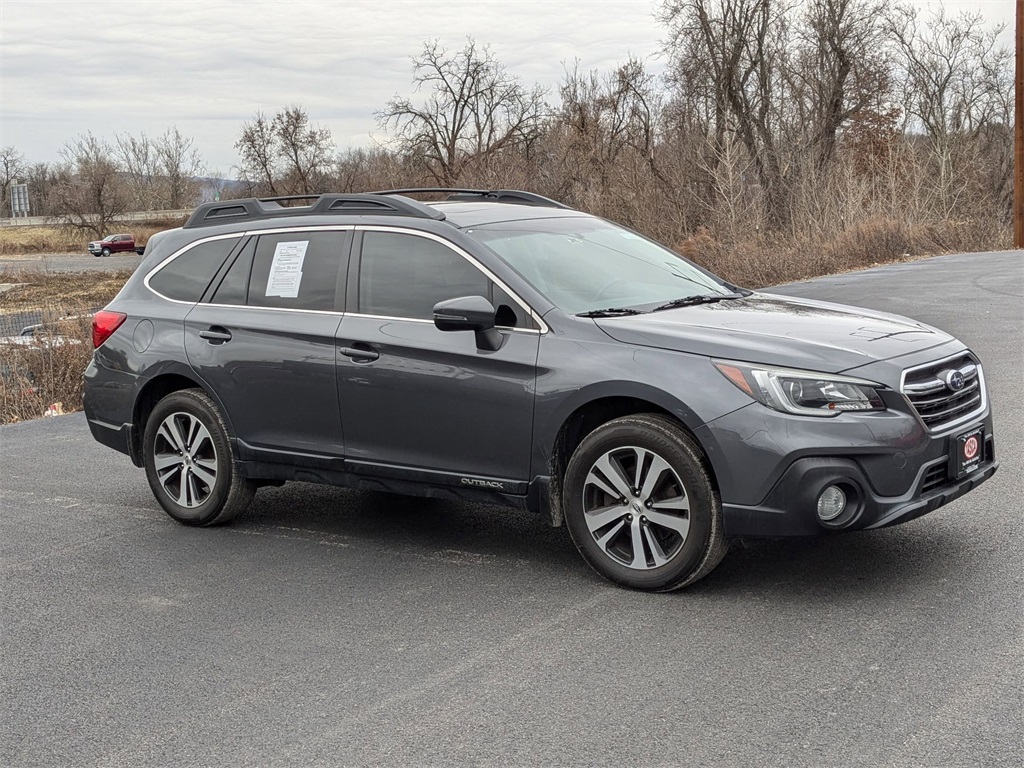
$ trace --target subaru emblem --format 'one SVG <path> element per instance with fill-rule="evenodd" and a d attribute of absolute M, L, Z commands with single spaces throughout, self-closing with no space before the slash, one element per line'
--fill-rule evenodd
<path fill-rule="evenodd" d="M 947 371 L 944 377 L 944 381 L 948 389 L 955 392 L 963 389 L 965 382 L 963 374 L 958 370 Z"/>

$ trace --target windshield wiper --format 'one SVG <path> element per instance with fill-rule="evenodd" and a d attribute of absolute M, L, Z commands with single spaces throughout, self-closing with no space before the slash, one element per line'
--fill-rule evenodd
<path fill-rule="evenodd" d="M 713 294 L 693 295 L 673 300 L 652 309 L 652 312 L 676 308 L 696 305 L 716 303 L 723 300 L 742 298 L 745 294 L 736 293 L 732 294 Z"/>
<path fill-rule="evenodd" d="M 577 313 L 577 317 L 591 318 L 614 317 L 641 314 L 643 311 L 632 308 L 613 308 L 598 309 L 585 312 Z"/>

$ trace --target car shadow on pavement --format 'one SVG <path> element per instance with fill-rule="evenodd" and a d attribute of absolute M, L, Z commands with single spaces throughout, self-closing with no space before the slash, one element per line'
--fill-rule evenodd
<path fill-rule="evenodd" d="M 408 547 L 412 551 L 462 551 L 551 570 L 559 579 L 574 578 L 597 585 L 605 583 L 584 564 L 564 528 L 551 528 L 540 515 L 514 509 L 452 500 L 408 497 L 373 491 L 355 491 L 319 485 L 293 484 L 260 490 L 248 514 L 234 526 L 281 526 L 358 541 L 367 546 Z M 722 564 L 703 580 L 682 591 L 684 595 L 712 597 L 753 593 L 795 598 L 828 595 L 838 600 L 879 592 L 913 592 L 950 578 L 965 578 L 986 556 L 984 541 L 965 541 L 954 525 L 938 520 L 923 520 L 884 530 L 849 533 L 812 539 L 734 540 Z"/>
<path fill-rule="evenodd" d="M 404 496 L 376 491 L 357 491 L 322 485 L 290 484 L 280 488 L 260 489 L 248 513 L 234 525 L 288 526 L 361 541 L 367 545 L 407 546 L 414 549 L 441 550 L 462 550 L 509 560 L 573 565 L 578 556 L 565 528 L 553 528 L 539 515 L 518 509 L 454 500 Z"/>
<path fill-rule="evenodd" d="M 828 597 L 840 601 L 877 593 L 898 594 L 932 590 L 942 582 L 960 581 L 978 568 L 988 552 L 983 543 L 968 541 L 954 527 L 923 520 L 884 530 L 855 532 L 817 538 L 736 540 L 720 566 L 706 578 L 689 588 L 688 592 L 710 596 L 733 594 L 738 590 L 782 597 Z"/>

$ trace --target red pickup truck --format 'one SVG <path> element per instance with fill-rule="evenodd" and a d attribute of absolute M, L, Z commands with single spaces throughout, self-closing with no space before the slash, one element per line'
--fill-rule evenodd
<path fill-rule="evenodd" d="M 102 241 L 93 241 L 88 244 L 88 251 L 95 256 L 108 256 L 112 253 L 133 251 L 141 255 L 144 251 L 144 246 L 136 246 L 135 240 L 133 234 L 117 234 L 106 236 Z"/>

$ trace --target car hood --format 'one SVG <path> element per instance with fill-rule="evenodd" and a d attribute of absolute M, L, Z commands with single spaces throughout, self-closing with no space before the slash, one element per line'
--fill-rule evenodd
<path fill-rule="evenodd" d="M 758 293 L 743 298 L 619 318 L 602 318 L 595 321 L 606 334 L 621 342 L 727 359 L 834 373 L 955 341 L 953 337 L 939 330 L 907 318 L 837 304 Z"/>

